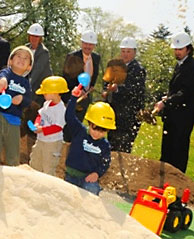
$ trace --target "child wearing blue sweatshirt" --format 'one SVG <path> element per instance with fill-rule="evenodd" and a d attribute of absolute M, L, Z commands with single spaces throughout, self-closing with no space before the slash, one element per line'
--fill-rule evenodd
<path fill-rule="evenodd" d="M 30 49 L 25 46 L 19 46 L 14 49 L 11 53 L 8 60 L 8 67 L 0 71 L 0 92 L 4 91 L 12 97 L 12 102 L 9 108 L 5 109 L 0 107 L 0 155 L 4 146 L 5 150 L 5 154 L 6 164 L 10 166 L 14 166 L 19 165 L 19 153 L 20 131 L 21 117 L 23 108 L 29 106 L 31 102 L 31 92 L 30 85 L 28 80 L 25 76 L 31 71 L 33 63 L 33 55 Z"/>
<path fill-rule="evenodd" d="M 69 153 L 66 162 L 66 174 L 65 179 L 66 181 L 78 186 L 95 194 L 98 195 L 101 189 L 98 182 L 99 178 L 106 172 L 109 167 L 111 159 L 110 152 L 110 145 L 105 137 L 108 130 L 112 130 L 116 129 L 115 122 L 115 114 L 113 110 L 108 103 L 102 102 L 98 102 L 92 105 L 88 110 L 84 118 L 88 121 L 89 126 L 88 129 L 80 122 L 76 116 L 75 111 L 76 103 L 77 99 L 81 94 L 81 90 L 76 86 L 72 91 L 72 95 L 69 101 L 67 106 L 65 118 L 68 125 L 71 131 L 72 136 L 72 140 Z"/>

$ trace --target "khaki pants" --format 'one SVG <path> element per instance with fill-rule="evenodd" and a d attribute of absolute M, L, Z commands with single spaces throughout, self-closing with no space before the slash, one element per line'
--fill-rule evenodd
<path fill-rule="evenodd" d="M 59 162 L 61 155 L 62 145 L 62 141 L 50 142 L 44 142 L 37 140 L 36 140 L 35 144 L 32 148 L 32 151 L 30 155 L 30 161 L 29 163 L 31 167 L 41 172 L 43 172 L 51 175 L 56 176 L 56 169 L 59 163 Z"/>
<path fill-rule="evenodd" d="M 56 175 L 57 174 L 56 176 L 60 178 L 64 179 L 65 175 L 65 167 L 66 169 L 65 163 L 68 156 L 69 151 L 71 143 L 67 142 L 63 142 L 62 151 L 61 157 L 59 162 L 59 166 L 58 164 Z"/>
<path fill-rule="evenodd" d="M 2 152 L 4 147 L 5 153 L 5 159 L 6 165 L 12 166 L 16 166 L 19 165 L 19 159 L 20 141 L 20 126 L 13 125 L 9 124 L 5 118 L 0 114 L 0 156 L 2 156 Z"/>

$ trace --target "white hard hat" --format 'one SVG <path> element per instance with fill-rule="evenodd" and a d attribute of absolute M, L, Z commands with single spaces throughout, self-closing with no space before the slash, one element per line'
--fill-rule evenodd
<path fill-rule="evenodd" d="M 172 39 L 171 47 L 174 48 L 180 49 L 186 47 L 184 46 L 189 46 L 187 45 L 191 44 L 191 39 L 189 35 L 185 32 L 179 32 L 179 33 L 173 36 Z"/>
<path fill-rule="evenodd" d="M 121 41 L 120 48 L 134 48 L 132 49 L 137 48 L 136 42 L 134 38 L 128 37 L 126 37 Z"/>
<path fill-rule="evenodd" d="M 41 25 L 37 23 L 35 23 L 31 25 L 28 30 L 27 33 L 31 35 L 38 36 L 44 36 L 44 31 Z"/>
<path fill-rule="evenodd" d="M 97 37 L 96 33 L 90 30 L 86 30 L 88 31 L 83 32 L 81 37 L 81 41 L 85 42 L 86 43 L 96 44 L 97 42 Z"/>

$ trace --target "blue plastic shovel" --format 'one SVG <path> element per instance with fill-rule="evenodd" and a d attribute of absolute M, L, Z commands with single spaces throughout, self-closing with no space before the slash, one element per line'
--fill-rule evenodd
<path fill-rule="evenodd" d="M 27 124 L 28 126 L 31 131 L 36 131 L 37 129 L 37 128 L 30 119 L 29 121 L 28 119 Z"/>
<path fill-rule="evenodd" d="M 0 96 L 0 107 L 4 109 L 5 109 L 9 108 L 12 102 L 12 98 L 11 95 L 5 93 L 5 90 L 3 90 L 1 95 Z"/>
<path fill-rule="evenodd" d="M 90 75 L 86 72 L 84 73 L 82 73 L 78 75 L 78 81 L 79 83 L 77 91 L 74 92 L 77 94 L 78 94 L 79 90 L 83 89 L 81 88 L 83 87 L 87 87 L 89 85 L 90 81 Z"/>
<path fill-rule="evenodd" d="M 78 77 L 78 81 L 79 83 L 78 88 L 81 87 L 87 87 L 89 85 L 90 81 L 90 75 L 86 72 L 79 74 Z M 79 86 L 80 85 L 82 86 Z"/>

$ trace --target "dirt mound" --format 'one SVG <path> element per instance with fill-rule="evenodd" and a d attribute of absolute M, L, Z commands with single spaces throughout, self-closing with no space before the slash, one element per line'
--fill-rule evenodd
<path fill-rule="evenodd" d="M 178 197 L 181 197 L 183 192 L 185 188 L 189 188 L 191 191 L 190 200 L 189 204 L 194 204 L 194 194 L 193 190 L 194 186 L 194 182 L 179 170 L 168 164 L 158 161 L 143 158 L 139 158 L 126 153 L 112 152 L 112 160 L 111 165 L 109 169 L 105 175 L 101 179 L 101 185 L 106 188 L 110 190 L 114 190 L 130 194 L 128 195 L 136 196 L 137 191 L 140 189 L 146 189 L 150 186 L 161 187 L 166 183 L 176 188 Z"/>

